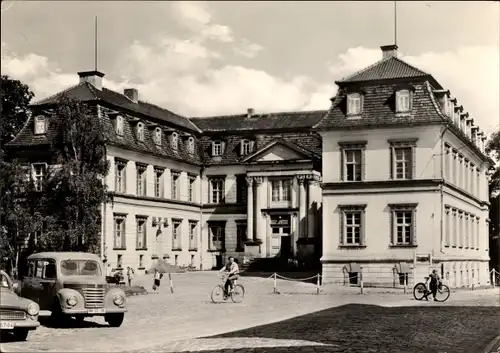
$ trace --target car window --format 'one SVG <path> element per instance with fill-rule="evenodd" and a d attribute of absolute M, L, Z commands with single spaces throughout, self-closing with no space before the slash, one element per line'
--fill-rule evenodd
<path fill-rule="evenodd" d="M 44 265 L 44 261 L 42 260 L 37 260 L 36 263 L 35 268 L 35 272 L 34 277 L 38 278 L 42 278 L 43 271 Z"/>
<path fill-rule="evenodd" d="M 28 262 L 27 277 L 33 277 L 35 272 L 35 261 L 32 260 Z"/>
<path fill-rule="evenodd" d="M 43 261 L 43 265 L 42 278 L 45 279 L 56 279 L 56 264 L 54 260 L 46 260 L 48 261 Z"/>
<path fill-rule="evenodd" d="M 10 285 L 10 283 L 6 276 L 4 274 L 0 274 L 0 286 L 1 288 L 12 289 Z"/>
<path fill-rule="evenodd" d="M 93 260 L 65 260 L 61 262 L 61 274 L 64 276 L 101 276 L 101 270 L 100 266 L 98 262 Z"/>

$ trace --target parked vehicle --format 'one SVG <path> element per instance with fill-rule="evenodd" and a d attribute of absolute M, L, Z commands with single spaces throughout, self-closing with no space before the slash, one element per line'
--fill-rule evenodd
<path fill-rule="evenodd" d="M 118 327 L 122 324 L 126 310 L 126 294 L 121 288 L 114 286 L 108 286 L 103 269 L 103 263 L 97 255 L 88 253 L 76 252 L 44 252 L 31 255 L 27 258 L 28 272 L 22 281 L 22 295 L 38 302 L 41 310 L 40 316 L 51 316 L 54 325 L 65 325 L 69 317 L 73 317 L 78 320 L 82 320 L 86 317 L 95 316 L 103 316 L 110 326 Z"/>
<path fill-rule="evenodd" d="M 35 330 L 40 324 L 38 320 L 39 310 L 39 305 L 33 301 L 25 298 L 19 297 L 15 292 L 15 288 L 18 283 L 14 284 L 8 275 L 4 271 L 0 270 L 0 328 L 2 333 L 10 332 L 14 335 L 15 339 L 23 341 L 26 340 L 30 330 Z"/>

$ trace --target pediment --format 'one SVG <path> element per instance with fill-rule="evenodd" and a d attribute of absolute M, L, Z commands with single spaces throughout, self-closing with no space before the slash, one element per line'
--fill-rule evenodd
<path fill-rule="evenodd" d="M 273 141 L 267 145 L 248 156 L 242 162 L 260 163 L 287 161 L 310 160 L 315 157 L 309 152 L 291 143 L 284 141 Z"/>

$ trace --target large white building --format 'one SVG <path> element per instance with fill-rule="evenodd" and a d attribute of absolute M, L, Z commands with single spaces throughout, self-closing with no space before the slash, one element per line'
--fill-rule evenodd
<path fill-rule="evenodd" d="M 488 282 L 488 203 L 486 171 L 490 162 L 484 153 L 484 136 L 463 109 L 433 77 L 396 58 L 397 46 L 383 46 L 383 60 L 338 82 L 339 90 L 328 111 L 257 114 L 251 109 L 239 115 L 198 118 L 188 118 L 140 100 L 137 89 L 127 89 L 121 94 L 102 87 L 102 72 L 80 72 L 80 83 L 64 91 L 65 95 L 90 103 L 103 121 L 108 139 L 107 156 L 111 169 L 105 180 L 115 201 L 102 207 L 102 256 L 112 269 L 130 266 L 143 271 L 155 258 L 162 258 L 173 264 L 203 269 L 221 266 L 230 254 L 244 262 L 257 258 L 284 257 L 309 262 L 322 261 L 324 281 L 357 283 L 361 270 L 366 284 L 401 284 L 406 277 L 424 277 L 431 265 L 438 268 L 454 287 Z M 22 161 L 32 164 L 33 179 L 42 178 L 47 165 L 52 163 L 47 147 L 55 133 L 46 112 L 57 103 L 62 92 L 32 105 L 33 117 L 8 147 Z"/>

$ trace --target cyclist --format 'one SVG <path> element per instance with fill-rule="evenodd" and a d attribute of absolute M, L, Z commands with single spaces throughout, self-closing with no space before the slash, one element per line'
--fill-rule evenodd
<path fill-rule="evenodd" d="M 435 268 L 429 276 L 426 282 L 427 290 L 433 295 L 434 301 L 437 301 L 436 297 L 438 288 L 441 284 L 441 279 L 436 269 Z M 425 300 L 428 300 L 427 296 Z"/>
<path fill-rule="evenodd" d="M 238 264 L 234 261 L 234 257 L 230 256 L 227 263 L 219 272 L 220 273 L 227 272 L 227 276 L 226 281 L 224 285 L 224 292 L 225 299 L 233 290 L 234 286 L 234 282 L 239 276 L 239 269 Z"/>

